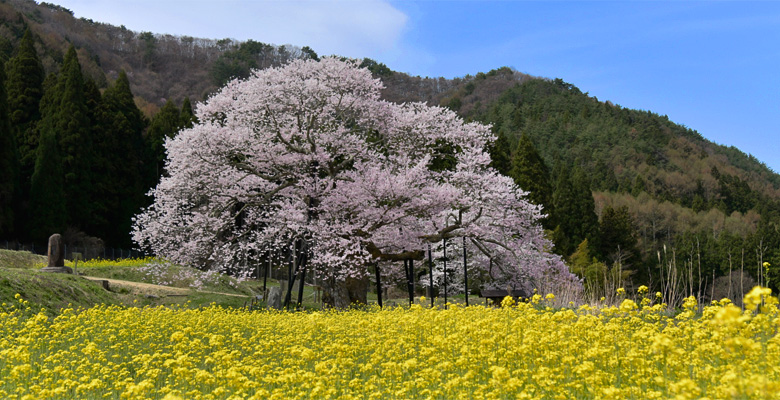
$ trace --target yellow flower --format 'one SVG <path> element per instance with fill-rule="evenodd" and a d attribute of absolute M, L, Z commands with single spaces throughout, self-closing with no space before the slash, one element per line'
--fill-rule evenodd
<path fill-rule="evenodd" d="M 685 297 L 683 304 L 683 308 L 690 310 L 691 310 L 697 307 L 698 303 L 695 297 L 694 296 L 690 296 L 686 298 Z"/>
<path fill-rule="evenodd" d="M 632 311 L 638 308 L 637 304 L 633 301 L 629 299 L 624 299 L 620 305 L 620 310 L 627 312 Z"/>
<path fill-rule="evenodd" d="M 776 299 L 768 289 L 758 287 L 746 294 L 745 305 L 761 312 L 744 311 L 725 300 L 708 305 L 696 314 L 696 297 L 683 299 L 684 312 L 676 314 L 664 304 L 649 306 L 650 300 L 643 296 L 640 309 L 633 299 L 623 299 L 615 305 L 587 304 L 561 309 L 504 299 L 502 308 L 453 306 L 448 309 L 421 307 L 393 307 L 314 312 L 257 311 L 193 306 L 129 308 L 102 305 L 87 309 L 64 309 L 54 319 L 43 313 L 0 312 L 0 398 L 179 399 L 395 399 L 399 398 L 550 399 L 595 398 L 611 399 L 722 398 L 758 399 L 775 398 L 780 389 L 780 370 L 777 366 L 779 314 Z M 530 301 L 539 303 L 556 298 L 535 294 Z"/>
<path fill-rule="evenodd" d="M 757 307 L 761 304 L 765 296 L 771 296 L 771 289 L 767 288 L 763 288 L 759 286 L 755 286 L 751 291 L 744 296 L 743 303 L 746 311 L 755 311 Z"/>
<path fill-rule="evenodd" d="M 510 296 L 505 296 L 501 303 L 501 307 L 504 308 L 508 308 L 512 307 L 516 303 L 514 299 Z M 537 296 L 536 294 L 534 297 Z"/>

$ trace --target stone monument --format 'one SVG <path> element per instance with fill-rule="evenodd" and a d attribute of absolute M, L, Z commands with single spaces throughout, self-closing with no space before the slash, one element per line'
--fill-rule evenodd
<path fill-rule="evenodd" d="M 48 265 L 40 270 L 44 272 L 67 273 L 73 274 L 73 270 L 69 267 L 64 266 L 64 247 L 62 242 L 62 238 L 60 234 L 54 234 L 49 238 L 48 245 L 48 249 L 47 253 L 48 257 Z"/>
<path fill-rule="evenodd" d="M 280 287 L 271 287 L 269 291 L 268 298 L 266 304 L 268 308 L 275 309 L 281 309 L 281 305 L 282 291 Z"/>

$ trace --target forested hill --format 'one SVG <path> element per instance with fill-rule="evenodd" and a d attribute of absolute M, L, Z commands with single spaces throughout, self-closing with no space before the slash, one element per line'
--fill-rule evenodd
<path fill-rule="evenodd" d="M 467 119 L 491 124 L 499 139 L 491 152 L 496 168 L 515 179 L 549 215 L 543 222 L 561 252 L 582 275 L 619 266 L 640 281 L 656 275 L 664 246 L 692 263 L 695 257 L 704 274 L 724 275 L 729 261 L 739 258 L 756 278 L 763 260 L 780 265 L 780 176 L 759 161 L 737 149 L 714 144 L 695 131 L 650 111 L 631 110 L 596 98 L 563 81 L 530 76 L 505 67 L 454 79 L 413 77 L 366 58 L 364 65 L 386 84 L 382 96 L 389 101 L 422 101 L 451 108 Z M 162 140 L 193 121 L 190 104 L 204 99 L 233 77 L 247 77 L 251 69 L 276 66 L 298 58 L 319 58 L 311 48 L 224 39 L 203 39 L 135 31 L 77 17 L 71 11 L 56 5 L 28 0 L 0 0 L 0 60 L 6 63 L 7 121 L 17 143 L 14 155 L 1 156 L 3 170 L 19 170 L 0 179 L 0 238 L 39 241 L 44 234 L 29 226 L 36 219 L 117 244 L 128 244 L 130 216 L 149 200 L 142 196 L 158 179 L 163 165 Z M 44 189 L 50 195 L 54 188 L 72 203 L 47 206 L 32 194 Z M 44 179 L 60 174 L 64 177 L 65 187 Z M 3 102 L 0 95 L 0 123 L 5 124 Z M 3 142 L 0 150 L 9 155 L 10 142 Z M 61 218 L 46 216 L 57 210 L 67 215 Z M 78 164 L 88 158 L 92 164 Z"/>
<path fill-rule="evenodd" d="M 545 221 L 561 254 L 584 276 L 589 269 L 592 278 L 615 264 L 628 268 L 634 276 L 646 281 L 658 272 L 665 256 L 670 255 L 701 273 L 720 276 L 738 264 L 750 269 L 753 276 L 767 276 L 759 267 L 772 260 L 780 263 L 780 237 L 777 232 L 780 221 L 780 176 L 761 162 L 737 149 L 712 143 L 693 130 L 652 112 L 628 109 L 583 93 L 576 87 L 559 79 L 530 78 L 505 67 L 470 78 L 436 98 L 439 103 L 459 111 L 464 117 L 492 124 L 499 141 L 492 151 L 496 168 L 515 179 L 520 186 L 531 192 L 529 198 L 544 205 L 549 216 Z M 777 285 L 776 270 L 769 270 Z"/>

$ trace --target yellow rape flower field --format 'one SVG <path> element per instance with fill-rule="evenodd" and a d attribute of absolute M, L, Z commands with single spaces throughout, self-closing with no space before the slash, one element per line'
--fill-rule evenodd
<path fill-rule="evenodd" d="M 132 258 L 125 258 L 116 260 L 106 259 L 92 259 L 83 261 L 79 261 L 77 267 L 82 268 L 116 267 L 127 267 L 129 268 L 143 266 L 159 261 L 157 258 L 149 256 L 148 257 Z M 66 260 L 65 265 L 74 268 L 75 262 L 71 260 Z"/>
<path fill-rule="evenodd" d="M 531 302 L 516 303 L 506 298 L 501 308 L 451 306 L 448 310 L 421 307 L 297 313 L 237 310 L 212 307 L 200 309 L 99 306 L 84 310 L 65 309 L 55 319 L 25 308 L 24 299 L 0 312 L 0 398 L 217 399 L 310 399 L 570 399 L 574 398 L 617 399 L 763 399 L 780 398 L 780 345 L 777 301 L 767 289 L 756 288 L 745 297 L 745 312 L 726 300 L 700 309 L 693 298 L 686 299 L 684 309 L 674 315 L 661 305 L 625 300 L 617 307 L 553 309 L 549 305 L 555 296 L 535 296 Z"/>

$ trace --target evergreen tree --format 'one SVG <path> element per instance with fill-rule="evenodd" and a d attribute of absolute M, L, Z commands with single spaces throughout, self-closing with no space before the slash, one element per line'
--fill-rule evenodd
<path fill-rule="evenodd" d="M 600 223 L 601 253 L 609 260 L 623 264 L 628 260 L 634 262 L 638 262 L 639 255 L 636 248 L 637 240 L 635 236 L 632 219 L 626 206 L 620 207 L 616 209 L 610 206 L 606 206 L 602 213 L 602 219 Z"/>
<path fill-rule="evenodd" d="M 11 57 L 14 49 L 12 44 L 9 40 L 4 37 L 0 37 L 0 58 L 3 62 L 7 62 Z"/>
<path fill-rule="evenodd" d="M 66 224 L 66 214 L 65 195 L 63 187 L 63 178 L 62 161 L 59 154 L 56 132 L 52 130 L 45 130 L 41 135 L 36 157 L 35 169 L 32 177 L 30 194 L 31 198 L 31 214 L 30 233 L 32 238 L 37 241 L 45 241 L 51 234 L 62 232 Z"/>
<path fill-rule="evenodd" d="M 573 252 L 578 244 L 587 238 L 592 253 L 597 254 L 599 239 L 599 230 L 598 219 L 595 213 L 595 203 L 593 199 L 589 181 L 581 170 L 575 169 L 572 176 L 568 170 L 559 164 L 556 168 L 556 185 L 553 197 L 554 216 L 557 229 L 554 233 L 554 240 L 558 253 L 566 257 Z"/>
<path fill-rule="evenodd" d="M 573 187 L 568 172 L 560 163 L 556 168 L 555 177 L 555 190 L 553 194 L 553 206 L 554 212 L 553 216 L 556 226 L 553 239 L 555 246 L 555 251 L 562 256 L 567 256 L 573 252 L 575 244 L 581 242 L 574 237 L 576 230 L 577 219 L 576 216 L 578 208 Z"/>
<path fill-rule="evenodd" d="M 60 148 L 63 163 L 64 183 L 64 189 L 68 214 L 67 225 L 83 229 L 85 225 L 89 225 L 89 220 L 92 216 L 91 200 L 96 197 L 92 192 L 94 178 L 90 167 L 94 157 L 92 135 L 92 129 L 86 102 L 83 76 L 75 48 L 71 46 L 66 54 L 58 81 L 59 99 L 53 126 L 59 138 Z"/>
<path fill-rule="evenodd" d="M 503 133 L 499 133 L 496 140 L 487 149 L 492 161 L 490 165 L 502 175 L 509 176 L 512 167 L 511 162 L 511 149 L 507 138 Z"/>
<path fill-rule="evenodd" d="M 595 212 L 595 202 L 592 193 L 590 180 L 586 174 L 580 169 L 576 167 L 572 181 L 576 206 L 578 222 L 574 227 L 576 229 L 574 235 L 579 241 L 587 239 L 592 253 L 597 256 L 600 248 L 599 219 Z"/>
<path fill-rule="evenodd" d="M 194 114 L 192 106 L 189 97 L 185 97 L 183 102 L 181 112 L 180 114 L 181 118 L 181 124 L 180 124 L 182 128 L 192 128 L 194 124 L 196 124 L 199 122 Z"/>
<path fill-rule="evenodd" d="M 94 132 L 96 127 L 95 123 L 98 119 L 98 111 L 102 100 L 102 96 L 96 83 L 91 79 L 85 79 L 84 84 L 84 93 L 85 103 L 87 106 L 88 113 L 87 114 L 89 119 L 93 124 L 93 130 Z M 94 133 L 93 135 L 93 145 L 98 139 Z"/>
<path fill-rule="evenodd" d="M 4 69 L 0 67 L 0 172 L 0 216 L 0 238 L 12 238 L 14 223 L 14 200 L 18 198 L 19 193 L 18 189 L 19 185 L 18 174 L 18 157 L 15 136 L 11 129 L 5 87 L 5 78 Z"/>
<path fill-rule="evenodd" d="M 101 237 L 101 229 L 109 224 L 105 217 L 111 212 L 104 200 L 104 194 L 108 192 L 106 186 L 107 181 L 106 177 L 112 166 L 113 160 L 111 156 L 101 152 L 104 148 L 103 143 L 105 136 L 99 123 L 100 116 L 99 111 L 102 100 L 102 96 L 96 83 L 90 79 L 86 79 L 84 83 L 84 96 L 88 111 L 87 115 L 91 125 L 90 135 L 92 139 L 92 145 L 93 155 L 89 166 L 92 177 L 92 186 L 90 193 L 94 194 L 90 202 L 91 216 L 83 225 L 83 230 L 94 236 Z"/>
<path fill-rule="evenodd" d="M 551 216 L 554 212 L 553 208 L 552 193 L 552 187 L 549 170 L 526 134 L 522 134 L 517 147 L 511 159 L 511 166 L 510 175 L 518 186 L 529 193 L 527 197 L 532 203 L 544 206 L 543 212 L 549 216 L 542 220 L 542 224 L 547 229 L 551 229 L 555 227 Z"/>
<path fill-rule="evenodd" d="M 571 271 L 581 277 L 584 277 L 585 271 L 588 266 L 595 261 L 590 252 L 590 246 L 587 239 L 584 239 L 578 246 L 576 250 L 571 254 L 567 261 Z"/>
<path fill-rule="evenodd" d="M 598 159 L 593 170 L 594 179 L 590 179 L 593 185 L 592 187 L 594 190 L 609 191 L 613 192 L 617 191 L 619 186 L 617 178 L 612 167 L 606 163 L 602 159 Z"/>
<path fill-rule="evenodd" d="M 637 197 L 643 192 L 647 191 L 645 182 L 641 175 L 636 175 L 631 191 L 632 196 Z"/>
<path fill-rule="evenodd" d="M 166 103 L 153 118 L 150 124 L 145 138 L 147 142 L 147 149 L 150 153 L 151 158 L 150 179 L 147 186 L 155 186 L 163 171 L 164 163 L 166 158 L 164 144 L 166 139 L 174 136 L 181 128 L 187 119 L 186 117 L 180 114 L 179 110 L 170 99 Z"/>
<path fill-rule="evenodd" d="M 44 70 L 36 51 L 32 34 L 29 29 L 24 32 L 15 56 L 10 59 L 6 65 L 7 77 L 6 85 L 11 126 L 14 130 L 20 158 L 20 179 L 27 193 L 37 156 L 36 149 L 38 145 L 38 132 L 35 128 L 35 124 L 41 117 L 39 106 L 43 93 Z"/>
<path fill-rule="evenodd" d="M 106 165 L 106 171 L 100 178 L 99 186 L 104 192 L 101 197 L 102 206 L 107 212 L 103 219 L 107 223 L 97 231 L 100 236 L 113 245 L 130 245 L 129 235 L 132 217 L 139 212 L 144 203 L 143 158 L 143 144 L 142 133 L 148 123 L 135 104 L 126 73 L 122 71 L 115 83 L 104 92 L 98 115 L 101 134 L 98 149 L 100 156 L 110 158 L 102 162 Z"/>
<path fill-rule="evenodd" d="M 585 282 L 586 291 L 590 291 L 592 295 L 597 293 L 600 295 L 604 294 L 602 290 L 607 269 L 605 264 L 592 255 L 591 250 L 594 247 L 589 243 L 588 239 L 584 239 L 578 246 L 574 252 L 569 258 L 569 264 L 572 272 L 583 278 Z"/>
<path fill-rule="evenodd" d="M 17 230 L 24 239 L 37 240 L 45 240 L 48 236 L 61 230 L 65 225 L 65 200 L 62 183 L 63 176 L 59 140 L 55 126 L 60 95 L 58 88 L 58 76 L 52 73 L 45 78 L 43 84 L 44 92 L 39 104 L 40 112 L 40 120 L 33 124 L 31 138 L 35 138 L 35 145 L 33 155 L 33 167 L 29 180 L 24 175 L 20 179 L 27 179 L 22 185 L 25 185 L 21 207 L 23 220 L 17 224 Z M 51 207 L 62 213 L 56 217 L 52 228 L 41 228 L 38 224 L 42 222 L 41 215 L 45 215 Z M 39 195 L 45 191 L 47 186 L 56 186 L 53 190 L 57 195 L 42 199 Z M 49 145 L 55 148 L 41 149 L 44 135 L 48 135 Z M 33 190 L 33 179 L 36 170 L 40 171 L 36 182 L 39 187 Z M 43 161 L 42 151 L 49 155 Z M 56 183 L 48 181 L 56 179 Z M 57 178 L 50 178 L 54 174 Z M 62 202 L 61 208 L 58 202 Z"/>

